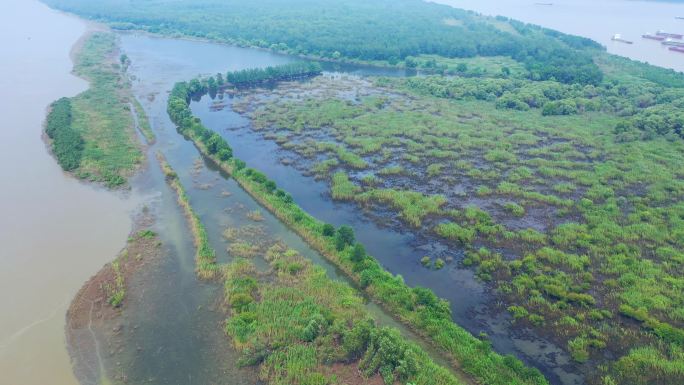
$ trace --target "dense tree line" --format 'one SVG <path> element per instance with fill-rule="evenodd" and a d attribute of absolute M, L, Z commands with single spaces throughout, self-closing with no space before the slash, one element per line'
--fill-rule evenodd
<path fill-rule="evenodd" d="M 195 79 L 191 83 L 183 82 L 176 83 L 169 97 L 167 105 L 167 111 L 171 119 L 178 127 L 179 131 L 183 134 L 191 133 L 198 136 L 211 154 L 218 154 L 226 160 L 232 158 L 232 150 L 222 137 L 213 131 L 208 129 L 202 125 L 199 119 L 193 117 L 189 107 L 189 103 L 191 96 L 204 91 L 199 91 L 196 86 L 194 88 L 191 84 L 202 84 Z"/>
<path fill-rule="evenodd" d="M 72 128 L 72 112 L 71 101 L 67 98 L 62 98 L 52 103 L 50 111 L 47 117 L 45 132 L 51 140 L 53 152 L 62 168 L 66 171 L 70 171 L 79 167 L 81 161 L 84 144 L 83 139 L 80 134 Z"/>
<path fill-rule="evenodd" d="M 226 78 L 230 84 L 236 86 L 251 85 L 268 82 L 286 80 L 292 80 L 300 78 L 318 75 L 322 72 L 322 68 L 318 62 L 296 62 L 288 64 L 276 66 L 271 66 L 264 68 L 258 68 L 246 69 L 227 73 Z"/>
<path fill-rule="evenodd" d="M 371 2 L 360 0 L 335 1 L 331 0 L 295 0 L 286 2 L 275 0 L 238 1 L 194 0 L 145 0 L 124 3 L 116 0 L 93 1 L 85 0 L 47 0 L 50 5 L 91 18 L 108 22 L 119 29 L 143 29 L 151 32 L 173 34 L 178 33 L 241 45 L 262 47 L 295 54 L 313 55 L 333 59 L 380 60 L 395 64 L 410 56 L 425 54 L 435 54 L 450 58 L 499 55 L 512 57 L 525 64 L 533 78 L 543 80 L 553 79 L 566 83 L 595 84 L 601 80 L 601 72 L 592 60 L 592 51 L 599 49 L 598 44 L 589 40 L 503 18 L 484 17 L 472 12 L 416 0 L 379 0 Z M 509 24 L 516 32 L 512 34 L 505 24 Z"/>
<path fill-rule="evenodd" d="M 185 84 L 189 96 L 198 96 L 208 93 L 216 93 L 220 87 L 243 87 L 254 86 L 266 83 L 299 79 L 307 77 L 319 75 L 322 71 L 321 65 L 316 62 L 306 62 L 302 61 L 276 66 L 271 66 L 264 68 L 253 68 L 230 72 L 226 73 L 225 76 L 221 73 L 205 78 L 194 78 Z"/>

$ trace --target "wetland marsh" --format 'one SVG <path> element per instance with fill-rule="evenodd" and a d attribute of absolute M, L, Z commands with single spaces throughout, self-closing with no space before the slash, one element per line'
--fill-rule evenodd
<path fill-rule="evenodd" d="M 40 223 L 47 238 L 60 241 L 85 236 L 82 253 L 60 247 L 41 252 L 34 243 L 8 240 L 7 282 L 45 280 L 46 300 L 77 294 L 66 315 L 66 340 L 76 378 L 83 384 L 133 383 L 166 384 L 394 384 L 677 384 L 682 381 L 684 224 L 684 114 L 684 74 L 611 55 L 596 41 L 510 20 L 412 0 L 337 3 L 297 0 L 285 10 L 279 2 L 191 4 L 181 0 L 155 13 L 149 0 L 126 7 L 78 0 L 47 0 L 51 5 L 110 25 L 92 23 L 73 50 L 74 72 L 90 86 L 59 87 L 66 66 L 58 64 L 40 86 L 24 78 L 26 98 L 48 106 L 43 143 L 54 157 L 42 178 L 7 167 L 7 174 L 18 183 L 3 191 L 27 204 L 40 202 L 50 220 L 30 216 L 13 224 Z M 4 302 L 21 303 L 0 340 L 0 362 L 14 382 L 40 383 L 41 375 L 74 383 L 56 330 L 67 301 L 47 318 L 34 315 L 41 303 L 25 295 Z M 9 70 L 49 59 L 64 64 L 64 45 L 56 45 L 45 31 L 15 28 L 7 40 L 27 62 L 10 61 Z M 45 18 L 47 25 L 65 25 L 56 38 L 70 43 L 82 32 L 66 25 L 71 18 L 27 2 L 10 15 Z M 48 338 L 53 348 L 35 354 L 55 364 L 45 374 L 26 370 L 38 338 Z M 55 198 L 84 200 L 67 206 L 34 194 L 55 177 L 71 187 Z M 90 241 L 109 247 L 114 239 L 124 247 L 109 258 L 88 258 Z M 18 260 L 32 261 L 41 253 L 52 259 L 28 275 Z M 77 274 L 87 283 L 80 290 L 53 282 Z M 55 230 L 64 217 L 53 209 L 66 206 L 69 226 Z M 67 90 L 44 99 L 41 89 Z M 659 56 L 651 61 L 680 68 Z M 74 259 L 54 259 L 71 252 Z"/>

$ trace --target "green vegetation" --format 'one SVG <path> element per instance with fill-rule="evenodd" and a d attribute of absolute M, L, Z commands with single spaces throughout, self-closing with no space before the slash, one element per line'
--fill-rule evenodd
<path fill-rule="evenodd" d="M 404 62 L 408 68 L 414 68 L 427 73 L 437 73 L 445 75 L 455 75 L 467 77 L 480 77 L 484 75 L 488 75 L 498 77 L 524 77 L 526 74 L 525 66 L 520 63 L 507 56 L 478 56 L 470 58 L 448 58 L 437 55 L 421 55 L 417 57 L 407 57 Z"/>
<path fill-rule="evenodd" d="M 354 200 L 356 197 L 356 195 L 361 189 L 350 181 L 345 172 L 339 171 L 332 176 L 331 189 L 331 193 L 334 199 L 343 200 Z"/>
<path fill-rule="evenodd" d="M 247 69 L 231 72 L 227 72 L 225 76 L 221 73 L 201 79 L 197 78 L 190 81 L 187 86 L 190 95 L 202 95 L 208 92 L 215 93 L 221 88 L 231 87 L 236 88 L 252 87 L 267 83 L 271 83 L 279 81 L 302 79 L 313 76 L 319 75 L 322 71 L 320 64 L 313 62 L 296 62 L 282 65 L 263 68 Z"/>
<path fill-rule="evenodd" d="M 372 189 L 354 198 L 360 202 L 377 201 L 388 205 L 400 211 L 400 217 L 413 226 L 417 227 L 421 225 L 422 220 L 425 216 L 439 212 L 439 208 L 446 202 L 445 198 L 441 195 L 435 195 L 429 196 L 413 191 L 403 191 L 392 189 Z"/>
<path fill-rule="evenodd" d="M 62 168 L 66 171 L 70 171 L 79 167 L 81 161 L 83 150 L 83 139 L 79 133 L 72 128 L 72 112 L 71 101 L 67 98 L 61 98 L 51 104 L 50 111 L 47 116 L 45 132 L 52 141 L 52 150 Z"/>
<path fill-rule="evenodd" d="M 614 130 L 620 141 L 630 141 L 642 139 L 652 139 L 658 136 L 669 138 L 684 138 L 684 115 L 679 111 L 684 99 L 684 88 L 674 87 L 669 83 L 657 83 L 644 78 L 631 77 L 629 80 L 610 74 L 614 67 L 621 67 L 621 60 L 613 57 L 601 56 L 603 70 L 609 73 L 607 80 L 600 83 L 581 86 L 577 84 L 564 84 L 554 81 L 531 81 L 527 79 L 505 79 L 494 77 L 480 78 L 472 78 L 461 77 L 449 78 L 438 76 L 415 78 L 410 78 L 405 81 L 405 86 L 421 93 L 448 99 L 494 101 L 496 108 L 526 111 L 531 109 L 540 111 L 542 116 L 587 114 L 598 111 L 612 114 L 623 118 L 614 125 Z M 662 69 L 650 69 L 649 73 L 661 72 L 665 76 L 673 71 Z"/>
<path fill-rule="evenodd" d="M 156 139 L 155 135 L 151 128 L 148 118 L 145 114 L 143 106 L 140 103 L 136 98 L 131 98 L 134 110 L 136 115 L 139 128 L 145 138 L 148 145 L 151 145 L 155 143 Z"/>
<path fill-rule="evenodd" d="M 429 55 L 438 55 L 445 58 L 510 57 L 522 64 L 502 67 L 499 73 L 508 75 L 524 66 L 527 77 L 537 80 L 553 79 L 565 83 L 595 84 L 601 81 L 602 74 L 592 60 L 593 52 L 602 48 L 591 40 L 565 34 L 501 17 L 486 17 L 467 11 L 416 0 L 382 0 L 370 2 L 359 0 L 349 0 L 342 3 L 331 0 L 297 0 L 285 2 L 273 0 L 242 1 L 146 0 L 133 2 L 122 8 L 118 1 L 48 0 L 48 4 L 54 7 L 105 22 L 118 29 L 140 29 L 155 33 L 198 37 L 245 46 L 254 46 L 297 55 L 306 55 L 332 60 L 360 61 L 388 65 L 418 66 Z M 467 72 L 467 63 L 460 63 L 466 65 L 466 69 L 456 64 L 455 69 Z"/>
<path fill-rule="evenodd" d="M 327 384 L 350 383 L 354 377 L 381 377 L 385 384 L 404 383 L 435 384 L 462 384 L 448 370 L 435 364 L 421 348 L 405 340 L 397 330 L 378 326 L 363 305 L 363 299 L 350 287 L 344 283 L 331 280 L 322 268 L 317 267 L 294 251 L 276 243 L 264 256 L 272 268 L 273 277 L 266 277 L 258 272 L 253 264 L 243 259 L 237 259 L 225 268 L 225 297 L 232 313 L 226 324 L 226 332 L 242 355 L 241 363 L 245 365 L 259 365 L 260 378 L 270 384 Z M 348 373 L 332 365 L 359 368 Z"/>
<path fill-rule="evenodd" d="M 398 318 L 433 341 L 445 355 L 458 362 L 460 368 L 480 382 L 491 384 L 543 384 L 548 383 L 537 370 L 528 368 L 512 356 L 502 356 L 491 350 L 489 342 L 478 339 L 452 322 L 448 302 L 437 298 L 430 290 L 420 288 L 409 288 L 400 277 L 396 277 L 384 270 L 376 260 L 369 255 L 360 259 L 351 227 L 342 226 L 330 237 L 330 226 L 315 219 L 294 203 L 291 196 L 279 188 L 261 172 L 246 167 L 245 163 L 236 158 L 222 159 L 216 153 L 212 153 L 209 146 L 217 141 L 223 141 L 222 147 L 229 148 L 228 144 L 192 116 L 189 106 L 192 82 L 180 82 L 175 85 L 169 97 L 167 108 L 170 117 L 178 126 L 179 132 L 192 140 L 200 151 L 236 180 L 249 194 L 301 236 L 313 247 L 343 270 L 369 294 Z M 424 206 L 429 208 L 438 207 L 439 199 L 429 198 Z"/>
<path fill-rule="evenodd" d="M 180 182 L 176 173 L 171 167 L 160 152 L 157 152 L 157 158 L 164 174 L 167 182 L 174 190 L 177 195 L 178 202 L 185 214 L 190 226 L 196 249 L 196 270 L 199 277 L 205 279 L 211 279 L 216 278 L 219 268 L 216 262 L 215 251 L 209 243 L 205 227 L 193 209 L 190 203 L 189 198 L 183 186 Z"/>
<path fill-rule="evenodd" d="M 441 236 L 450 239 L 455 240 L 463 244 L 470 244 L 475 236 L 475 230 L 463 227 L 458 224 L 451 222 L 445 222 L 447 223 L 442 223 L 436 226 L 435 232 Z"/>
<path fill-rule="evenodd" d="M 637 385 L 660 384 L 672 384 L 681 383 L 681 380 L 684 376 L 684 351 L 681 347 L 675 346 L 671 346 L 664 352 L 652 347 L 644 347 L 631 349 L 629 354 L 620 358 L 615 364 L 614 377 L 604 377 L 604 383 L 609 384 L 620 384 L 629 382 Z"/>
<path fill-rule="evenodd" d="M 684 283 L 681 272 L 684 261 L 684 112 L 684 75 L 608 55 L 595 42 L 502 18 L 494 18 L 414 0 L 364 2 L 359 0 L 345 2 L 302 0 L 284 3 L 272 0 L 238 1 L 140 0 L 122 8 L 116 1 L 48 0 L 53 6 L 112 23 L 116 28 L 185 35 L 313 57 L 416 68 L 427 73 L 457 75 L 375 80 L 375 85 L 354 79 L 315 80 L 312 86 L 329 92 L 312 93 L 291 83 L 275 98 L 257 100 L 250 113 L 256 128 L 279 138 L 278 142 L 304 159 L 318 157 L 312 168 L 318 177 L 330 179 L 332 197 L 387 210 L 416 231 L 430 232 L 467 249 L 463 264 L 474 268 L 478 277 L 493 284 L 517 323 L 550 333 L 579 362 L 588 362 L 594 370 L 589 379 L 605 384 L 657 382 L 667 384 L 682 384 L 682 336 L 684 328 Z M 395 315 L 428 336 L 479 381 L 487 383 L 543 382 L 539 375 L 488 350 L 488 345 L 454 326 L 442 302 L 388 274 L 356 244 L 348 229 L 333 231 L 297 207 L 290 196 L 262 173 L 233 158 L 229 144 L 193 117 L 188 106 L 190 97 L 225 85 L 223 74 L 175 85 L 167 110 L 181 132 L 193 140 L 199 149 L 232 175 L 247 191 L 347 273 Z M 225 76 L 248 85 L 278 77 L 274 69 L 242 72 Z M 77 105 L 72 102 L 73 128 L 84 138 L 83 164 L 90 154 L 87 135 L 78 128 Z M 75 155 L 78 141 L 71 136 L 66 153 Z M 316 134 L 323 129 L 328 134 L 324 141 Z"/>
<path fill-rule="evenodd" d="M 124 277 L 121 270 L 120 265 L 118 260 L 116 260 L 110 264 L 115 276 L 115 282 L 114 287 L 110 287 L 104 290 L 110 292 L 109 296 L 108 301 L 112 306 L 116 307 L 120 306 L 123 301 L 125 297 L 125 286 Z"/>
<path fill-rule="evenodd" d="M 631 74 L 629 83 L 614 71 L 620 60 L 600 62 L 607 80 L 596 86 L 567 86 L 557 82 L 522 79 L 425 77 L 402 79 L 378 79 L 370 86 L 362 81 L 317 78 L 312 81 L 322 96 L 307 96 L 305 87 L 289 84 L 278 89 L 278 98 L 253 103 L 250 114 L 261 133 L 287 129 L 292 146 L 287 148 L 305 159 L 303 146 L 316 148 L 315 134 L 323 130 L 353 153 L 363 157 L 364 149 L 352 143 L 373 143 L 376 149 L 363 172 L 374 175 L 372 185 L 343 162 L 332 163 L 327 169 L 332 191 L 354 191 L 345 195 L 332 193 L 333 199 L 348 199 L 370 207 L 387 207 L 417 231 L 432 232 L 468 249 L 463 264 L 474 267 L 479 278 L 493 283 L 519 323 L 539 328 L 552 335 L 578 361 L 588 361 L 597 369 L 593 376 L 626 379 L 617 373 L 619 361 L 605 362 L 604 350 L 618 357 L 626 356 L 634 346 L 652 346 L 664 357 L 671 357 L 671 345 L 680 346 L 684 320 L 684 285 L 680 271 L 684 262 L 684 206 L 680 203 L 684 197 L 684 141 L 668 134 L 626 136 L 614 129 L 627 119 L 637 119 L 648 107 L 639 107 L 640 92 L 677 97 L 683 89 L 665 86 Z M 577 101 L 578 95 L 591 95 L 591 109 L 579 109 L 571 115 L 544 113 L 544 106 L 551 101 Z M 525 108 L 502 106 L 503 92 L 489 86 L 510 84 L 510 98 L 519 97 Z M 339 93 L 351 91 L 370 96 L 340 102 Z M 387 199 L 387 191 L 419 198 L 414 200 Z M 317 150 L 318 160 L 336 159 L 335 154 Z M 654 96 L 653 104 L 669 106 L 668 98 Z M 384 97 L 389 100 L 379 108 L 367 102 Z M 431 205 L 417 203 L 431 197 L 441 197 Z M 669 71 L 653 69 L 650 74 Z M 682 380 L 675 376 L 670 384 Z"/>
<path fill-rule="evenodd" d="M 160 244 L 157 239 L 157 235 L 153 230 L 144 229 L 129 237 L 127 246 L 117 257 L 114 261 L 108 264 L 99 274 L 102 276 L 100 284 L 108 303 L 113 307 L 121 307 L 126 297 L 126 290 L 127 288 L 126 277 L 136 270 L 144 258 L 153 258 L 157 252 Z"/>
<path fill-rule="evenodd" d="M 74 72 L 90 82 L 89 89 L 72 98 L 63 98 L 53 103 L 46 124 L 46 133 L 52 141 L 52 150 L 64 171 L 70 171 L 80 178 L 101 182 L 110 187 L 120 186 L 126 183 L 126 179 L 140 163 L 143 156 L 137 142 L 133 121 L 127 100 L 133 100 L 128 82 L 125 77 L 118 59 L 115 36 L 110 33 L 96 32 L 87 37 L 76 56 Z M 141 108 L 136 110 L 144 133 L 147 121 Z"/>

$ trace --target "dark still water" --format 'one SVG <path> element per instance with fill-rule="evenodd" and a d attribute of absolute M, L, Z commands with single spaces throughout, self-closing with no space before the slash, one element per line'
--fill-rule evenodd
<path fill-rule="evenodd" d="M 206 96 L 201 102 L 192 104 L 192 108 L 208 127 L 226 137 L 238 156 L 250 166 L 261 170 L 292 194 L 295 200 L 314 216 L 336 225 L 350 224 L 371 253 L 391 272 L 402 275 L 408 284 L 428 287 L 451 302 L 455 321 L 474 334 L 484 331 L 489 335 L 495 348 L 502 353 L 513 353 L 528 363 L 539 368 L 555 383 L 572 384 L 581 383 L 577 370 L 558 347 L 533 335 L 528 331 L 512 330 L 506 314 L 491 309 L 492 299 L 485 287 L 475 280 L 471 270 L 461 269 L 456 262 L 441 271 L 431 271 L 420 267 L 419 260 L 423 255 L 450 256 L 457 261 L 462 258 L 462 249 L 452 249 L 434 240 L 419 238 L 412 234 L 381 226 L 372 220 L 356 206 L 332 202 L 329 198 L 326 185 L 280 163 L 281 154 L 276 145 L 252 131 L 248 121 L 227 108 L 219 112 L 210 112 L 210 99 Z M 124 34 L 121 47 L 132 60 L 131 73 L 135 78 L 134 91 L 146 110 L 158 139 L 154 149 L 162 151 L 188 188 L 192 203 L 206 225 L 220 261 L 230 260 L 222 234 L 226 228 L 244 225 L 249 211 L 260 210 L 264 216 L 263 225 L 267 233 L 279 238 L 325 267 L 333 277 L 341 278 L 335 268 L 327 264 L 296 235 L 262 209 L 233 182 L 200 160 L 197 150 L 177 133 L 166 112 L 168 92 L 176 81 L 189 79 L 200 74 L 213 74 L 242 68 L 261 67 L 283 63 L 295 59 L 262 51 L 201 42 Z M 350 66 L 326 69 L 357 75 L 405 75 L 404 71 L 381 70 Z M 187 296 L 206 295 L 205 303 L 216 301 L 217 294 L 199 287 L 180 293 L 176 300 L 181 301 Z M 192 317 L 185 320 L 173 321 L 178 338 L 191 338 L 183 334 L 196 326 Z M 179 362 L 179 372 L 197 370 L 188 363 Z M 192 262 L 193 254 L 179 253 L 187 266 Z M 184 279 L 194 279 L 191 269 L 185 268 Z M 173 357 L 180 359 L 190 351 L 175 351 Z M 217 343 L 228 343 L 223 339 L 217 342 L 207 341 L 209 351 Z M 150 329 L 156 320 L 149 318 Z M 155 363 L 152 357 L 145 362 Z M 208 293 L 197 295 L 202 289 Z"/>

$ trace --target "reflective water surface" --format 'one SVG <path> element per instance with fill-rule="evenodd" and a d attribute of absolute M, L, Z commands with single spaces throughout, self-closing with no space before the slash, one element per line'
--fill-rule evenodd
<path fill-rule="evenodd" d="M 132 280 L 126 309 L 122 316 L 99 328 L 97 339 L 111 348 L 103 356 L 103 366 L 108 377 L 137 383 L 168 384 L 251 384 L 259 382 L 252 368 L 238 369 L 238 357 L 222 331 L 224 315 L 222 304 L 222 288 L 220 283 L 197 281 L 194 271 L 194 249 L 187 224 L 175 202 L 175 195 L 166 185 L 153 153 L 161 151 L 177 172 L 190 197 L 191 203 L 205 225 L 220 262 L 231 261 L 222 232 L 228 228 L 259 227 L 264 242 L 282 241 L 324 267 L 333 279 L 344 279 L 343 275 L 279 221 L 260 207 L 233 180 L 222 174 L 210 163 L 205 163 L 193 145 L 180 136 L 166 114 L 167 92 L 177 80 L 190 78 L 198 74 L 278 64 L 294 59 L 259 51 L 192 41 L 164 39 L 140 35 L 122 35 L 122 47 L 132 62 L 130 72 L 134 79 L 134 90 L 149 116 L 158 141 L 148 151 L 151 166 L 133 181 L 135 189 L 153 196 L 150 205 L 157 220 L 156 228 L 164 245 L 165 257 L 153 270 L 137 274 Z M 76 368 L 83 384 L 99 384 L 101 374 L 89 370 L 94 364 Z M 401 327 L 376 306 L 369 304 L 367 308 L 385 324 Z M 256 210 L 262 211 L 263 219 L 256 222 L 246 215 Z M 402 332 L 413 339 L 417 337 L 403 327 Z"/>

